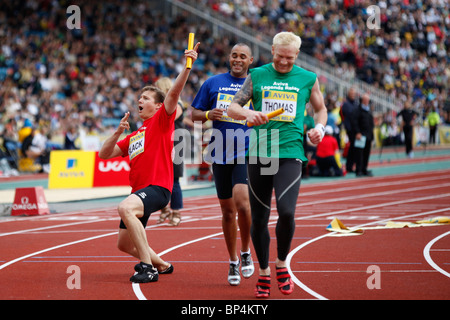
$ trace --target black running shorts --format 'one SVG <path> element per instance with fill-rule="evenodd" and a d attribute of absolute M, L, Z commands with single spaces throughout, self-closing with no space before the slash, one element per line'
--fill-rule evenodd
<path fill-rule="evenodd" d="M 215 162 L 212 166 L 217 195 L 219 199 L 228 199 L 232 197 L 232 190 L 235 184 L 247 184 L 247 164 L 215 164 Z"/>
<path fill-rule="evenodd" d="M 165 188 L 159 186 L 151 185 L 132 193 L 139 197 L 142 201 L 144 206 L 144 214 L 139 219 L 144 227 L 145 228 L 151 213 L 160 210 L 166 206 L 169 202 L 171 195 L 170 191 Z M 126 229 L 126 226 L 121 219 L 119 228 Z"/>

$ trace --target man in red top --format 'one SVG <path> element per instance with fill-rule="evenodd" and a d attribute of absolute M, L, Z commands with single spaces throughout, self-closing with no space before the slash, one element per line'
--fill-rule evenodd
<path fill-rule="evenodd" d="M 152 86 L 147 86 L 143 88 L 139 101 L 139 116 L 144 121 L 142 127 L 127 136 L 122 140 L 118 141 L 123 132 L 130 127 L 128 122 L 129 112 L 121 119 L 119 126 L 113 135 L 106 140 L 99 152 L 99 158 L 108 159 L 120 156 L 129 156 L 131 169 L 129 178 L 132 189 L 132 193 L 118 205 L 118 211 L 121 218 L 118 241 L 118 248 L 140 260 L 140 263 L 135 266 L 137 273 L 131 277 L 129 281 L 141 283 L 158 281 L 158 274 L 170 273 L 174 270 L 172 265 L 162 260 L 148 245 L 145 229 L 150 214 L 165 207 L 169 201 L 173 185 L 173 165 L 171 156 L 173 145 L 172 137 L 174 130 L 174 122 L 178 100 L 190 73 L 190 68 L 185 68 L 179 75 L 166 96 L 162 91 Z M 191 58 L 193 62 L 197 59 L 197 51 L 199 44 L 198 42 L 193 50 L 185 50 L 185 58 Z"/>
<path fill-rule="evenodd" d="M 316 159 L 321 175 L 326 176 L 342 176 L 342 172 L 341 168 L 337 164 L 335 156 L 339 151 L 337 140 L 333 136 L 333 131 L 332 127 L 327 125 L 325 128 L 325 135 L 321 142 L 317 145 L 316 154 Z"/>

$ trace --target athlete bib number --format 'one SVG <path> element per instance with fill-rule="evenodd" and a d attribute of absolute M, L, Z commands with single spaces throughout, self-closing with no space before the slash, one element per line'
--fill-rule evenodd
<path fill-rule="evenodd" d="M 284 113 L 278 116 L 272 118 L 271 121 L 277 121 L 290 122 L 294 121 L 296 115 L 297 109 L 297 93 L 279 91 L 267 90 L 263 90 L 262 93 L 263 98 L 262 101 L 262 112 L 266 114 L 270 113 L 280 108 L 284 108 Z"/>
<path fill-rule="evenodd" d="M 219 109 L 223 110 L 223 113 L 221 118 L 220 121 L 224 121 L 229 122 L 236 123 L 244 125 L 246 121 L 244 120 L 236 120 L 232 118 L 227 115 L 227 110 L 232 101 L 233 101 L 234 95 L 219 93 L 217 97 L 217 101 L 216 108 Z M 249 101 L 244 107 L 245 109 L 249 109 L 251 101 Z"/>
<path fill-rule="evenodd" d="M 143 152 L 144 152 L 145 135 L 145 131 L 137 134 L 130 138 L 128 152 L 130 161 L 135 157 Z"/>

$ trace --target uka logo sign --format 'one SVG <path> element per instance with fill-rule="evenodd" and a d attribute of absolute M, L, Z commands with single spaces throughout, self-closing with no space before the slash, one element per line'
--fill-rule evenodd
<path fill-rule="evenodd" d="M 126 171 L 130 171 L 130 167 L 128 163 L 126 161 L 122 160 L 123 161 L 100 161 L 98 167 L 99 171 L 104 172 L 108 172 L 112 171 L 115 172 L 119 172 L 123 170 Z"/>

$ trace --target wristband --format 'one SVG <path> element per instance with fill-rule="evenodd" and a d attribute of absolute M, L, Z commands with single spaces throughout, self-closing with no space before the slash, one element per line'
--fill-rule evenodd
<path fill-rule="evenodd" d="M 325 133 L 325 127 L 320 123 L 318 123 L 315 127 L 315 129 L 319 131 L 321 135 L 321 140 L 324 137 Z"/>
<path fill-rule="evenodd" d="M 210 111 L 207 111 L 205 115 L 206 119 L 209 120 L 210 120 L 208 116 Z"/>

